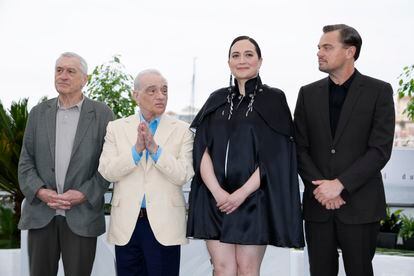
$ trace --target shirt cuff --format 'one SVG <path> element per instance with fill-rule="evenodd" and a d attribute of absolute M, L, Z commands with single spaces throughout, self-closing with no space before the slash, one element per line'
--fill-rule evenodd
<path fill-rule="evenodd" d="M 154 162 L 157 163 L 158 160 L 162 152 L 162 150 L 160 146 L 158 146 L 158 148 L 156 152 L 154 153 L 150 153 L 150 155 Z"/>
<path fill-rule="evenodd" d="M 131 149 L 132 155 L 135 165 L 137 165 L 141 159 L 142 157 L 142 152 L 138 153 L 136 150 L 135 146 L 134 145 Z"/>

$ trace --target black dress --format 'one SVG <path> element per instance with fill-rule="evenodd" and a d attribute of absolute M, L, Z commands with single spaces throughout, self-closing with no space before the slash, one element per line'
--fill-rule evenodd
<path fill-rule="evenodd" d="M 245 87 L 246 93 L 244 97 L 239 93 L 237 85 L 229 92 L 228 87 L 213 92 L 190 126 L 196 129 L 193 153 L 195 174 L 192 181 L 189 199 L 189 213 L 187 229 L 187 236 L 192 238 L 219 240 L 226 243 L 253 245 L 264 245 L 268 244 L 284 247 L 304 247 L 295 147 L 293 140 L 293 124 L 283 91 L 260 84 L 260 77 L 247 81 Z M 202 180 L 200 173 L 201 158 L 207 147 L 213 163 L 215 174 L 222 188 L 230 193 L 241 187 L 259 167 L 260 173 L 260 188 L 254 192 L 232 213 L 227 215 L 218 209 L 214 198 Z"/>

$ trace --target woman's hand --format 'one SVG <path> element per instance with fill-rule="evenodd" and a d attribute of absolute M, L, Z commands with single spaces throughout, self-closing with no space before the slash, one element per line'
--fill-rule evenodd
<path fill-rule="evenodd" d="M 248 196 L 248 195 L 244 190 L 240 188 L 228 196 L 226 200 L 223 204 L 218 205 L 219 209 L 227 214 L 229 214 L 235 211 L 245 200 Z"/>
<path fill-rule="evenodd" d="M 226 202 L 228 197 L 229 197 L 229 193 L 224 190 L 220 186 L 214 194 L 213 192 L 213 195 L 217 204 L 217 207 L 219 207 Z"/>
<path fill-rule="evenodd" d="M 229 214 L 233 212 L 245 201 L 248 196 L 257 190 L 260 186 L 260 171 L 259 167 L 258 167 L 245 184 L 227 197 L 227 200 L 222 204 L 218 204 L 219 209 L 227 214 Z"/>

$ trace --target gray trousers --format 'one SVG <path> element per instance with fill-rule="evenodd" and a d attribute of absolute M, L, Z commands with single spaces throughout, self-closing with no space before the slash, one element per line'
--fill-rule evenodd
<path fill-rule="evenodd" d="M 66 222 L 66 218 L 62 216 L 55 216 L 48 225 L 39 229 L 30 229 L 28 232 L 28 248 L 30 272 L 30 276 L 52 276 L 57 275 L 58 269 L 58 263 L 61 255 L 66 276 L 89 276 L 91 273 L 95 256 L 97 237 L 83 237 L 76 234 L 71 231 Z"/>

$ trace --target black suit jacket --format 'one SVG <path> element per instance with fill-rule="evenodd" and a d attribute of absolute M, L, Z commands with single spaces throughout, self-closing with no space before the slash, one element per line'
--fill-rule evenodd
<path fill-rule="evenodd" d="M 294 116 L 298 157 L 298 165 L 299 173 L 305 185 L 305 190 L 303 198 L 304 219 L 310 221 L 325 221 L 335 214 L 343 223 L 356 224 L 379 221 L 385 214 L 385 197 L 382 179 L 381 170 L 390 158 L 394 136 L 395 118 L 393 94 L 390 84 L 361 74 L 357 71 L 344 102 L 334 138 L 331 134 L 329 119 L 329 83 L 328 77 L 305 86 L 300 89 Z M 339 209 L 334 211 L 325 209 L 313 196 L 314 185 L 310 181 L 324 179 L 331 180 L 335 178 L 339 179 L 346 189 L 341 194 L 347 203 Z"/>

